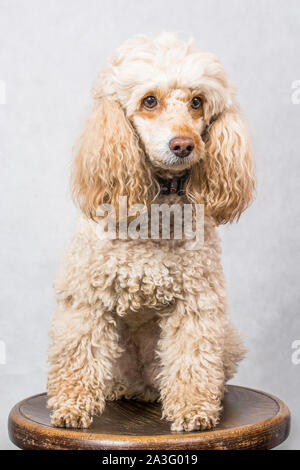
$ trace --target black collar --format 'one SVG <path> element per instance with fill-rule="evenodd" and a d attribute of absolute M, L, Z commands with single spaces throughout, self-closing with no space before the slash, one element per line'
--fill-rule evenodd
<path fill-rule="evenodd" d="M 176 177 L 165 179 L 157 176 L 157 180 L 160 186 L 160 194 L 168 195 L 171 194 L 176 194 L 181 195 L 185 194 L 185 190 L 187 179 L 190 171 L 186 171 L 183 175 Z"/>

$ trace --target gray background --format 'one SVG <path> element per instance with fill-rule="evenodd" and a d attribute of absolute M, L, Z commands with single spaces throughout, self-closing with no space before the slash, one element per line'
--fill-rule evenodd
<path fill-rule="evenodd" d="M 292 413 L 293 423 L 291 437 L 282 447 L 286 449 L 300 448 L 300 367 L 291 362 L 292 342 L 300 337 L 299 300 L 299 199 L 300 105 L 291 104 L 292 82 L 300 78 L 300 0 L 136 0 L 132 1 L 110 0 L 0 0 L 0 80 L 6 81 L 8 102 L 0 107 L 1 208 L 0 212 L 1 240 L 0 290 L 1 298 L 0 339 L 6 343 L 7 363 L 0 366 L 0 449 L 14 448 L 7 437 L 6 422 L 8 413 L 13 404 L 25 397 L 45 390 L 48 329 L 54 309 L 52 283 L 62 251 L 71 233 L 75 214 L 68 190 L 71 147 L 81 128 L 90 104 L 90 87 L 103 62 L 121 42 L 136 33 L 157 33 L 163 30 L 180 31 L 195 37 L 197 44 L 219 56 L 238 86 L 240 102 L 248 118 L 253 136 L 257 165 L 258 188 L 256 201 L 238 223 L 221 229 L 224 242 L 224 265 L 228 283 L 229 307 L 232 318 L 242 332 L 250 351 L 233 382 L 276 394 L 288 403 Z"/>

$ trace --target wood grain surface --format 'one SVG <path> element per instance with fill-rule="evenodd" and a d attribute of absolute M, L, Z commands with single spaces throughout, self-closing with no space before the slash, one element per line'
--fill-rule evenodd
<path fill-rule="evenodd" d="M 159 404 L 148 404 L 132 401 L 123 400 L 115 402 L 108 402 L 104 413 L 99 417 L 95 417 L 93 424 L 88 430 L 65 429 L 52 427 L 50 423 L 50 412 L 46 407 L 46 395 L 42 394 L 31 397 L 17 404 L 12 410 L 9 416 L 9 437 L 20 449 L 103 449 L 107 450 L 114 449 L 181 450 L 192 449 L 196 450 L 209 449 L 270 449 L 275 447 L 285 440 L 289 434 L 290 416 L 287 406 L 279 399 L 263 392 L 236 386 L 227 386 L 227 392 L 224 398 L 224 412 L 221 422 L 214 430 L 201 432 L 185 433 L 171 432 L 169 423 L 161 419 L 161 410 Z"/>

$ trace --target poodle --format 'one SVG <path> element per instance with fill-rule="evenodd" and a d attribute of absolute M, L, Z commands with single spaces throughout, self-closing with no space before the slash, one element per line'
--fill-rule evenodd
<path fill-rule="evenodd" d="M 93 108 L 75 148 L 72 172 L 72 194 L 80 210 L 74 233 L 65 253 L 55 284 L 57 307 L 50 334 L 48 397 L 52 425 L 60 427 L 89 428 L 94 416 L 102 414 L 107 400 L 130 399 L 161 402 L 162 417 L 170 422 L 171 430 L 177 432 L 210 429 L 220 421 L 225 382 L 232 377 L 245 353 L 242 340 L 228 318 L 224 278 L 221 263 L 221 249 L 216 226 L 238 219 L 253 199 L 255 184 L 254 166 L 247 129 L 235 99 L 235 90 L 219 60 L 213 55 L 194 48 L 193 41 L 183 42 L 175 34 L 163 33 L 153 39 L 143 36 L 134 37 L 119 48 L 95 82 L 93 97 Z M 98 207 L 115 207 L 118 229 L 123 221 L 118 201 L 125 196 L 128 209 L 155 205 L 202 205 L 204 209 L 204 243 L 192 250 L 189 238 L 137 237 L 111 236 L 105 217 Z M 101 224 L 106 227 L 100 237 L 99 230 Z"/>

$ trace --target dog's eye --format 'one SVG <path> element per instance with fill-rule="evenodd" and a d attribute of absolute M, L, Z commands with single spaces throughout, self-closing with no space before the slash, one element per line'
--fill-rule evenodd
<path fill-rule="evenodd" d="M 191 101 L 191 106 L 193 109 L 197 109 L 201 108 L 202 104 L 202 99 L 199 97 L 194 97 Z"/>
<path fill-rule="evenodd" d="M 143 106 L 148 109 L 152 109 L 156 107 L 158 103 L 158 102 L 155 96 L 147 96 L 143 101 Z"/>

